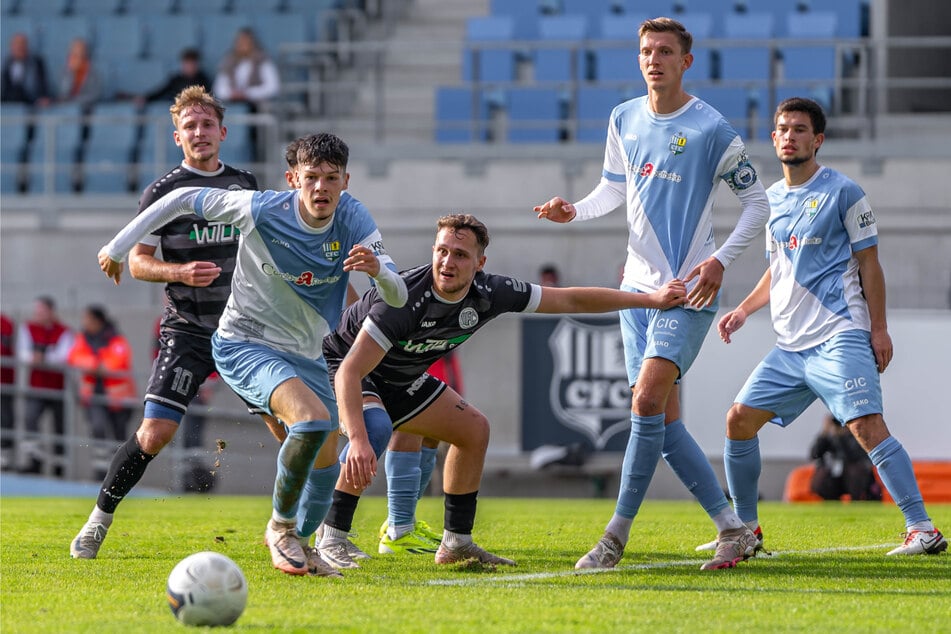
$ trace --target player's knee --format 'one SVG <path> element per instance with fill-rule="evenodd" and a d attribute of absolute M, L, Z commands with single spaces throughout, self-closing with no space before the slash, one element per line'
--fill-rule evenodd
<path fill-rule="evenodd" d="M 652 392 L 646 391 L 634 390 L 632 400 L 632 410 L 636 415 L 643 416 L 650 416 L 663 413 L 665 405 L 664 401 Z"/>
<path fill-rule="evenodd" d="M 179 425 L 172 421 L 164 419 L 145 418 L 136 433 L 137 439 L 142 451 L 151 455 L 156 455 L 173 439 Z"/>
<path fill-rule="evenodd" d="M 876 447 L 883 441 L 888 438 L 890 434 L 881 414 L 873 414 L 859 417 L 848 422 L 847 426 L 853 435 L 866 452 L 870 451 Z"/>
<path fill-rule="evenodd" d="M 488 419 L 480 412 L 476 412 L 471 421 L 467 429 L 468 433 L 467 444 L 474 449 L 482 451 L 483 453 L 487 450 L 490 436 L 490 428 Z"/>
<path fill-rule="evenodd" d="M 747 440 L 753 438 L 758 432 L 762 425 L 749 409 L 739 404 L 734 404 L 727 413 L 726 422 L 727 437 L 733 440 Z"/>

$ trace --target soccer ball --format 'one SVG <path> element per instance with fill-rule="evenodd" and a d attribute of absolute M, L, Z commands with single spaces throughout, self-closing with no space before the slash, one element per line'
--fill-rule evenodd
<path fill-rule="evenodd" d="M 169 605 L 176 618 L 185 625 L 208 626 L 230 625 L 236 621 L 246 606 L 248 590 L 247 583 L 239 566 L 228 557 L 219 553 L 207 551 L 190 555 L 178 563 L 171 572 L 168 579 L 166 593 Z"/>

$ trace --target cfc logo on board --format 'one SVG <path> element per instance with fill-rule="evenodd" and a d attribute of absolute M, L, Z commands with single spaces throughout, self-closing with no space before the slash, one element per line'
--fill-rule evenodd
<path fill-rule="evenodd" d="M 341 254 L 341 245 L 340 241 L 331 241 L 323 244 L 322 249 L 324 256 L 327 260 L 332 262 L 338 259 Z"/>

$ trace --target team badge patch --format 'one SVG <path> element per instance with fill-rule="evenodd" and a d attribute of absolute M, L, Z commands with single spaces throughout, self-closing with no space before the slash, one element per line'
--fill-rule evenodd
<path fill-rule="evenodd" d="M 687 139 L 681 132 L 676 134 L 672 135 L 670 145 L 669 143 L 669 148 L 672 154 L 678 155 L 684 152 L 687 141 Z"/>
<path fill-rule="evenodd" d="M 804 201 L 802 205 L 803 211 L 806 215 L 809 220 L 811 220 L 815 217 L 818 212 L 819 201 L 816 197 L 810 196 Z"/>
<path fill-rule="evenodd" d="M 459 319 L 459 327 L 466 329 L 470 329 L 479 323 L 479 317 L 477 311 L 471 307 L 466 307 L 460 312 Z"/>
<path fill-rule="evenodd" d="M 330 241 L 332 242 L 327 242 L 322 245 L 322 250 L 325 258 L 330 262 L 337 260 L 341 254 L 341 243 L 338 241 Z"/>

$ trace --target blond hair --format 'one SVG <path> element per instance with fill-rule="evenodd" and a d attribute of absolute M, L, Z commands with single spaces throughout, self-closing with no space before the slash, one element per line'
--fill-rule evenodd
<path fill-rule="evenodd" d="M 194 106 L 214 111 L 220 125 L 223 121 L 225 109 L 224 105 L 209 93 L 201 85 L 192 85 L 182 90 L 176 97 L 175 101 L 169 110 L 174 124 L 177 129 L 180 118 L 185 111 Z"/>

